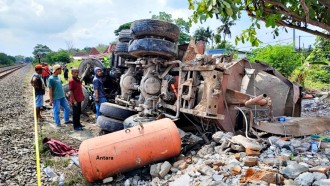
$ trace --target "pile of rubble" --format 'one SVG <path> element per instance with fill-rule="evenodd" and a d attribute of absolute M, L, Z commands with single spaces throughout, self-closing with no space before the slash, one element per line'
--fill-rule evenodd
<path fill-rule="evenodd" d="M 303 99 L 302 102 L 302 114 L 301 112 L 302 117 L 330 117 L 330 93 L 328 93 L 324 92 L 324 93 L 321 94 L 321 93 L 313 97 L 314 96 L 310 96 L 309 99 Z"/>
<path fill-rule="evenodd" d="M 225 133 L 220 131 L 213 135 L 213 141 L 209 144 L 204 146 L 198 151 L 190 151 L 185 156 L 181 155 L 176 160 L 171 163 L 167 161 L 151 165 L 150 169 L 150 173 L 152 180 L 146 181 L 137 176 L 132 177 L 125 180 L 125 186 L 134 185 L 168 185 L 172 186 L 191 185 L 265 185 L 273 184 L 282 185 L 313 185 L 317 186 L 330 185 L 329 173 L 330 167 L 330 163 L 328 157 L 330 157 L 330 143 L 326 142 L 329 138 L 324 137 L 330 134 L 326 133 L 322 136 L 312 136 L 319 138 L 316 140 L 311 137 L 300 138 L 276 137 L 273 136 L 265 139 L 256 140 L 247 138 L 241 135 L 234 136 L 232 133 Z"/>

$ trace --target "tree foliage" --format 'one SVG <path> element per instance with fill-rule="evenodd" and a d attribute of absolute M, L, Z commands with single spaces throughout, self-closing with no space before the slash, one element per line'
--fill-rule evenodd
<path fill-rule="evenodd" d="M 46 59 L 47 63 L 53 64 L 59 62 L 69 63 L 71 61 L 70 57 L 70 53 L 68 51 L 64 50 L 60 50 L 57 52 L 51 52 L 47 54 Z"/>
<path fill-rule="evenodd" d="M 269 64 L 284 75 L 284 76 L 289 77 L 292 72 L 298 67 L 301 66 L 303 59 L 303 55 L 300 53 L 295 52 L 292 47 L 292 45 L 269 45 L 264 47 L 255 49 L 249 54 L 248 55 L 248 59 L 251 61 L 259 60 L 260 61 L 265 62 Z"/>
<path fill-rule="evenodd" d="M 198 21 L 202 22 L 215 16 L 218 19 L 222 18 L 231 19 L 234 21 L 240 18 L 242 11 L 246 11 L 248 15 L 252 18 L 252 23 L 247 29 L 243 30 L 241 34 L 234 39 L 236 43 L 240 41 L 242 42 L 249 41 L 254 46 L 258 46 L 261 41 L 256 36 L 256 28 L 260 29 L 259 21 L 265 22 L 266 27 L 272 27 L 274 37 L 278 36 L 280 27 L 288 27 L 293 28 L 326 38 L 330 39 L 330 34 L 314 29 L 312 25 L 330 32 L 330 0 L 188 0 L 190 9 L 194 11 L 190 21 L 198 22 Z"/>
<path fill-rule="evenodd" d="M 321 37 L 317 37 L 315 42 L 313 51 L 311 53 L 307 58 L 306 61 L 313 65 L 313 64 L 330 65 L 330 40 Z"/>
<path fill-rule="evenodd" d="M 16 60 L 15 61 L 15 57 L 8 55 L 4 53 L 0 53 L 0 66 L 6 65 L 10 65 L 14 64 Z"/>
<path fill-rule="evenodd" d="M 108 45 L 103 44 L 99 44 L 95 47 L 98 51 L 98 52 L 102 53 L 107 49 Z"/>
<path fill-rule="evenodd" d="M 211 31 L 209 27 L 208 27 L 205 29 L 204 27 L 200 27 L 194 32 L 194 36 L 193 36 L 196 41 L 201 40 L 205 42 L 205 43 L 209 43 L 212 39 L 213 35 L 212 29 Z"/>
<path fill-rule="evenodd" d="M 37 44 L 34 48 L 33 52 L 32 52 L 34 56 L 37 56 L 38 54 L 42 56 L 46 56 L 50 51 L 51 53 L 51 50 L 48 46 L 40 44 Z"/>
<path fill-rule="evenodd" d="M 123 24 L 119 26 L 119 28 L 114 31 L 115 35 L 118 36 L 121 30 L 128 29 L 130 29 L 132 22 L 128 22 L 128 23 Z"/>
<path fill-rule="evenodd" d="M 190 39 L 189 30 L 190 32 L 190 26 L 189 22 L 181 18 L 175 19 L 172 18 L 172 15 L 165 12 L 159 12 L 159 14 L 157 15 L 152 15 L 151 19 L 154 19 L 161 20 L 176 24 L 179 27 L 180 31 L 180 36 L 178 42 L 180 44 L 189 43 Z"/>

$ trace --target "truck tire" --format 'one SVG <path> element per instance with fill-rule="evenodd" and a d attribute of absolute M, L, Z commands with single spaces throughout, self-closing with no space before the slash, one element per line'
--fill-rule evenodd
<path fill-rule="evenodd" d="M 123 128 L 123 123 L 122 121 L 111 118 L 106 117 L 101 115 L 102 116 L 98 116 L 97 121 L 97 123 L 101 129 L 105 131 L 114 132 L 120 130 L 124 129 Z"/>
<path fill-rule="evenodd" d="M 118 105 L 111 103 L 105 102 L 107 103 L 102 103 L 100 109 L 101 114 L 108 117 L 123 121 L 127 118 L 137 113 L 137 112 L 128 108 Z"/>
<path fill-rule="evenodd" d="M 131 36 L 131 30 L 129 29 L 124 29 L 126 30 L 122 30 L 119 34 L 119 38 L 118 38 L 120 42 L 128 42 L 134 38 Z"/>
<path fill-rule="evenodd" d="M 122 42 L 118 42 L 116 46 L 115 53 L 117 55 L 121 57 L 126 59 L 127 58 L 135 58 L 135 57 L 129 54 L 128 51 L 128 45 L 130 44 Z"/>
<path fill-rule="evenodd" d="M 90 67 L 87 73 L 86 74 L 84 79 L 85 83 L 91 83 L 93 78 L 94 70 L 95 67 L 99 67 L 103 69 L 104 67 L 103 63 L 99 60 L 95 59 L 87 59 L 80 63 L 80 64 L 78 68 L 79 70 L 79 76 L 81 77 L 83 73 L 87 68 L 88 64 Z"/>
<path fill-rule="evenodd" d="M 132 35 L 134 39 L 138 39 L 148 37 L 154 37 L 165 38 L 165 39 L 173 42 L 177 42 L 179 37 L 180 32 L 179 27 L 174 24 L 165 21 L 148 19 L 141 19 L 143 20 L 138 20 L 133 22 L 131 26 L 131 29 Z"/>
<path fill-rule="evenodd" d="M 139 39 L 135 40 L 129 45 L 128 50 L 129 54 L 130 54 L 137 57 L 152 56 L 160 56 L 165 58 L 172 59 L 176 58 L 177 54 L 177 46 L 175 43 L 168 41 L 160 39 L 152 38 L 145 38 L 143 39 Z"/>
<path fill-rule="evenodd" d="M 88 107 L 89 99 L 89 95 L 87 89 L 84 87 L 82 87 L 83 92 L 84 96 L 84 100 L 81 103 L 81 110 L 82 112 L 86 110 Z M 70 102 L 69 91 L 69 85 L 67 84 L 65 85 L 63 85 L 63 89 L 65 94 L 65 96 L 68 102 L 70 107 L 70 111 L 72 112 L 72 106 Z"/>

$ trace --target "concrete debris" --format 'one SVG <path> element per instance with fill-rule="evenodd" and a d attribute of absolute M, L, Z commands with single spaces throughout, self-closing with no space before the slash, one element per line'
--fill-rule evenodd
<path fill-rule="evenodd" d="M 179 186 L 190 185 L 190 176 L 188 174 L 184 174 L 184 175 L 180 177 L 173 182 L 171 182 L 170 181 L 169 186 Z"/>
<path fill-rule="evenodd" d="M 315 166 L 317 167 L 310 168 L 309 171 L 312 172 L 317 172 L 325 174 L 330 170 L 330 166 Z"/>
<path fill-rule="evenodd" d="M 289 178 L 295 178 L 299 176 L 300 174 L 308 171 L 308 167 L 298 164 L 292 164 L 290 165 L 289 165 L 282 170 L 282 173 Z"/>
<path fill-rule="evenodd" d="M 247 139 L 246 137 L 239 135 L 228 138 L 228 133 L 218 132 L 212 136 L 213 140 L 209 145 L 205 145 L 198 151 L 193 153 L 189 152 L 182 154 L 172 162 L 162 162 L 155 164 L 150 167 L 150 174 L 153 178 L 148 185 L 196 185 L 200 186 L 207 185 L 279 185 L 329 185 L 328 177 L 330 172 L 330 165 L 329 156 L 325 154 L 325 149 L 319 148 L 318 153 L 312 153 L 310 143 L 314 140 L 310 137 L 299 138 L 277 137 L 273 136 L 266 139 L 256 141 Z M 330 137 L 330 132 L 320 135 Z M 129 184 L 134 185 L 132 179 Z M 126 180 L 127 186 L 129 181 Z M 329 143 L 325 141 L 321 143 Z"/>
<path fill-rule="evenodd" d="M 330 179 L 321 179 L 323 180 L 319 180 L 313 183 L 313 186 L 329 186 L 330 184 Z"/>
<path fill-rule="evenodd" d="M 159 174 L 161 167 L 162 164 L 160 163 L 156 164 L 151 165 L 150 170 L 150 175 L 153 177 L 158 177 L 159 175 Z"/>
<path fill-rule="evenodd" d="M 210 145 L 206 145 L 201 148 L 198 152 L 197 155 L 201 158 L 202 158 L 206 155 L 211 154 L 213 154 L 214 150 L 215 143 L 213 141 Z"/>
<path fill-rule="evenodd" d="M 113 181 L 113 177 L 109 177 L 105 179 L 103 179 L 103 183 L 106 184 L 104 183 L 109 183 Z"/>
<path fill-rule="evenodd" d="M 265 182 L 269 184 L 277 184 L 277 179 L 279 183 L 282 183 L 283 181 L 283 177 L 275 172 L 265 171 L 261 171 L 251 168 L 250 168 L 246 171 L 245 176 L 239 181 L 242 183 L 248 182 L 254 180 L 260 180 Z"/>
<path fill-rule="evenodd" d="M 258 158 L 256 157 L 245 157 L 244 160 L 244 165 L 250 167 L 256 166 L 258 163 Z"/>
<path fill-rule="evenodd" d="M 323 179 L 327 179 L 327 176 L 324 174 L 317 172 L 312 173 L 314 174 L 314 181 L 317 181 Z"/>
<path fill-rule="evenodd" d="M 238 136 L 233 136 L 231 139 L 232 142 L 238 144 L 240 144 L 247 149 L 248 148 L 255 151 L 260 151 L 262 147 L 257 143 L 253 141 L 252 141 L 245 137 L 241 135 L 236 135 Z"/>
<path fill-rule="evenodd" d="M 296 178 L 294 180 L 295 182 L 303 186 L 307 186 L 311 185 L 314 179 L 314 174 L 312 173 L 306 172 L 301 174 Z"/>
<path fill-rule="evenodd" d="M 163 178 L 164 176 L 165 178 L 165 176 L 170 170 L 172 166 L 171 165 L 168 161 L 165 161 L 161 166 L 159 173 L 159 176 Z"/>

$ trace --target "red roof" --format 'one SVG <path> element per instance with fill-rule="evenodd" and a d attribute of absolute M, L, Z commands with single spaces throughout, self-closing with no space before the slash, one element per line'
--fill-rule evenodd
<path fill-rule="evenodd" d="M 92 48 L 89 53 L 89 55 L 95 55 L 100 54 L 96 48 Z"/>
<path fill-rule="evenodd" d="M 117 44 L 110 44 L 103 53 L 111 53 L 115 51 L 116 45 Z"/>

